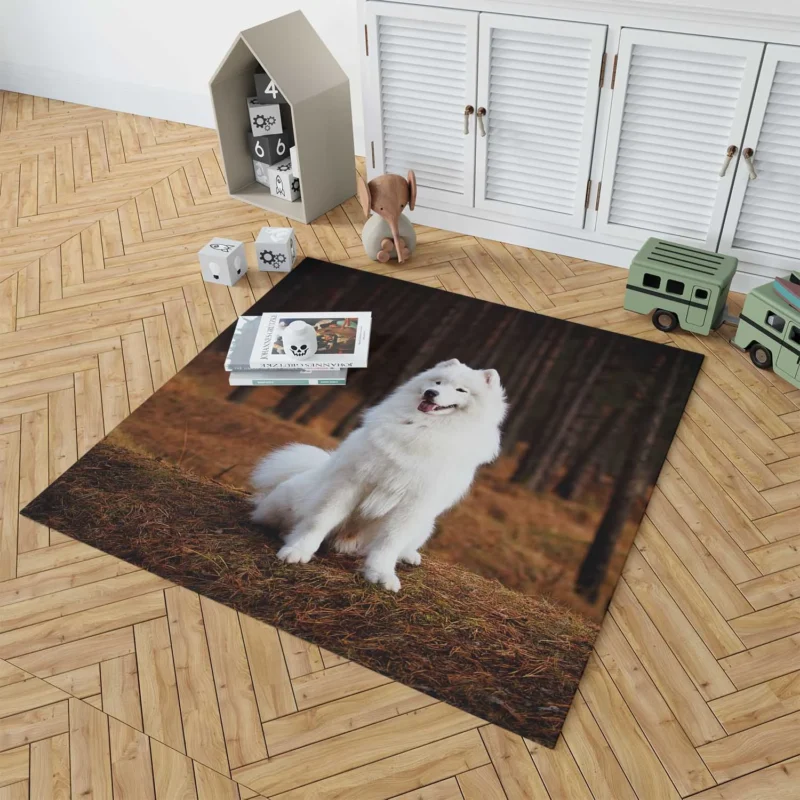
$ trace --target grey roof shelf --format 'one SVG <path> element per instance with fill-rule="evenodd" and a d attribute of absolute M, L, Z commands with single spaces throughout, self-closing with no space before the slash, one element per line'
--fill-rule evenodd
<path fill-rule="evenodd" d="M 346 75 L 302 12 L 297 11 L 241 32 L 210 81 L 210 89 L 226 179 L 231 196 L 281 216 L 308 223 L 330 210 L 355 194 L 354 148 L 349 83 Z M 260 65 L 276 83 L 292 109 L 295 144 L 300 174 L 300 199 L 292 202 L 271 195 L 265 187 L 255 181 L 247 140 L 249 123 L 246 100 L 255 94 L 253 75 Z"/>

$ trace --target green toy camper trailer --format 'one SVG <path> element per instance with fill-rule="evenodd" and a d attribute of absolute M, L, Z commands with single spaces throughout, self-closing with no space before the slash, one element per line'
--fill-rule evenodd
<path fill-rule="evenodd" d="M 732 343 L 748 352 L 753 363 L 761 369 L 772 369 L 791 384 L 800 388 L 800 273 L 794 271 L 788 279 L 780 278 L 752 290 L 746 297 L 741 316 L 737 319 L 726 314 L 726 301 L 739 261 L 734 257 L 706 251 L 680 244 L 651 238 L 643 246 L 632 261 L 624 299 L 624 309 L 642 314 L 652 314 L 653 326 L 666 333 L 679 327 L 695 333 L 706 335 L 726 321 L 739 327 Z"/>
<path fill-rule="evenodd" d="M 786 300 L 783 296 L 792 296 L 786 292 L 780 293 L 777 280 L 753 289 L 746 297 L 734 341 L 736 345 L 749 352 L 751 359 L 756 366 L 763 369 L 771 368 L 779 375 L 796 386 L 800 385 L 800 309 Z M 794 273 L 789 281 L 795 286 L 800 286 L 800 274 Z"/>
<path fill-rule="evenodd" d="M 624 309 L 643 314 L 651 314 L 655 328 L 668 332 L 680 327 L 688 331 L 706 335 L 724 321 L 726 300 L 738 262 L 735 257 L 706 251 L 667 241 L 651 238 L 644 244 L 632 262 L 624 299 Z"/>

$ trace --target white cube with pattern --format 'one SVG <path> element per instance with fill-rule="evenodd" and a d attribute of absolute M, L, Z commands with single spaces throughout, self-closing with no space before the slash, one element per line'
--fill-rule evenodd
<path fill-rule="evenodd" d="M 238 282 L 246 272 L 247 268 L 244 245 L 241 241 L 216 237 L 199 251 L 198 255 L 204 280 L 211 283 L 217 283 L 232 286 Z"/>
<path fill-rule="evenodd" d="M 287 272 L 291 271 L 296 257 L 297 249 L 294 229 L 290 228 L 263 227 L 256 238 L 255 246 L 258 270 L 272 272 Z"/>
<path fill-rule="evenodd" d="M 268 166 L 268 170 L 270 191 L 273 195 L 290 201 L 294 201 L 300 197 L 300 184 L 299 179 L 293 174 L 291 162 L 289 157 L 278 163 Z"/>
<path fill-rule="evenodd" d="M 291 130 L 291 108 L 286 104 L 264 104 L 256 97 L 251 97 L 247 100 L 252 136 L 257 137 L 268 135 L 282 134 L 286 130 Z"/>

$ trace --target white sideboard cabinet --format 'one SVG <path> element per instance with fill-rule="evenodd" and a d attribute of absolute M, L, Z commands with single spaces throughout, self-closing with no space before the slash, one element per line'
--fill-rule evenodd
<path fill-rule="evenodd" d="M 741 4 L 709 0 L 697 7 L 645 0 L 638 3 L 565 1 L 557 4 L 463 0 L 392 2 L 385 0 L 360 0 L 363 40 L 362 68 L 368 174 L 417 172 L 418 198 L 416 222 L 624 266 L 647 237 L 657 236 L 735 255 L 741 260 L 735 288 L 743 290 L 800 266 L 800 8 L 774 0 L 753 11 Z"/>

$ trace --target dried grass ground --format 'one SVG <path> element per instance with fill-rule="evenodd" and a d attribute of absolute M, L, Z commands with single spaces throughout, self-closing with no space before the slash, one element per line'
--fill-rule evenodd
<path fill-rule="evenodd" d="M 260 796 L 285 800 L 635 800 L 764 800 L 797 800 L 800 771 L 800 392 L 754 366 L 730 345 L 727 325 L 711 337 L 657 333 L 646 320 L 621 309 L 625 271 L 538 251 L 422 228 L 419 249 L 399 277 L 703 352 L 706 360 L 555 751 L 545 750 L 335 656 L 18 517 L 23 506 L 148 396 L 269 287 L 264 274 L 252 273 L 231 291 L 200 282 L 194 253 L 214 234 L 248 241 L 263 223 L 285 224 L 227 199 L 210 131 L 11 93 L 0 93 L 0 671 L 0 798 L 66 797 L 237 800 Z M 304 254 L 373 269 L 360 250 L 358 205 L 350 201 L 311 225 L 295 227 Z"/>
<path fill-rule="evenodd" d="M 403 590 L 398 597 L 368 584 L 358 575 L 356 560 L 329 552 L 300 567 L 284 564 L 275 557 L 281 539 L 246 521 L 251 507 L 247 494 L 118 446 L 113 433 L 25 509 L 25 515 L 63 531 L 80 531 L 80 540 L 198 593 L 385 674 L 417 690 L 554 746 L 599 628 L 561 605 L 511 591 L 458 566 L 427 556 L 420 568 L 402 570 Z"/>

